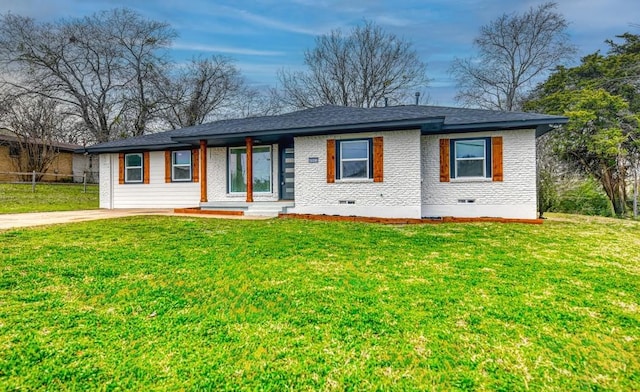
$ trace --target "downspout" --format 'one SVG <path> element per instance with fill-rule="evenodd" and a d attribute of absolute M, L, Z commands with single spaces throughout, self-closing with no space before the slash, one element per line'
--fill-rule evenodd
<path fill-rule="evenodd" d="M 200 140 L 200 187 L 201 187 L 200 191 L 201 193 L 200 202 L 208 202 L 207 189 L 207 140 Z"/>

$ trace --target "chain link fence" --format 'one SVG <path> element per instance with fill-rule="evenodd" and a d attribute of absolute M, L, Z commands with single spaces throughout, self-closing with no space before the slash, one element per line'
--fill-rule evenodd
<path fill-rule="evenodd" d="M 0 172 L 0 183 L 13 184 L 30 184 L 31 192 L 36 192 L 38 184 L 69 186 L 81 186 L 86 194 L 89 185 L 98 183 L 98 172 L 85 171 L 81 175 L 77 174 L 67 174 L 45 173 L 33 171 L 31 172 Z"/>

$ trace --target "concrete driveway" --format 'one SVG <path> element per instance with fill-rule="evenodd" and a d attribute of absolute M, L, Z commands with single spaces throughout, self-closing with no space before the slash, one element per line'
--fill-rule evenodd
<path fill-rule="evenodd" d="M 248 219 L 242 216 L 234 217 L 230 216 L 183 214 L 175 214 L 172 209 L 119 209 L 113 210 L 99 209 L 97 210 L 63 211 L 53 212 L 26 213 L 14 214 L 0 214 L 0 230 L 4 230 L 17 228 L 56 224 L 115 218 L 121 217 L 141 215 L 166 215 L 214 218 L 234 219 Z"/>

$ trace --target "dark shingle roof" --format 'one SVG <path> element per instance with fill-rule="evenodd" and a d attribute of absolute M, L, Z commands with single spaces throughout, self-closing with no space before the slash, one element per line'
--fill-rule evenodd
<path fill-rule="evenodd" d="M 482 130 L 491 128 L 502 129 L 534 128 L 568 121 L 565 117 L 553 116 L 534 113 L 492 111 L 488 110 L 418 105 L 371 108 L 358 108 L 328 105 L 280 115 L 237 119 L 223 120 L 170 131 L 104 143 L 88 147 L 89 152 L 116 151 L 120 149 L 182 147 L 195 144 L 200 139 L 227 139 L 254 136 L 285 135 L 289 136 L 352 131 L 356 132 L 374 129 L 424 129 L 426 124 L 436 125 L 429 128 L 434 132 L 448 132 Z"/>
<path fill-rule="evenodd" d="M 30 143 L 42 144 L 46 144 L 58 149 L 58 150 L 68 152 L 75 152 L 83 147 L 82 145 L 52 141 L 48 141 L 43 143 L 41 139 L 30 139 Z M 18 137 L 2 133 L 0 133 L 0 144 L 18 143 L 22 140 L 18 138 Z"/>

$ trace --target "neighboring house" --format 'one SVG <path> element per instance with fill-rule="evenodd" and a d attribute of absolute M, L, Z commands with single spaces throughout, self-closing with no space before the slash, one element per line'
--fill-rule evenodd
<path fill-rule="evenodd" d="M 83 174 L 86 172 L 91 177 L 87 180 L 97 182 L 97 162 L 94 162 L 95 158 L 81 150 L 82 146 L 74 144 L 53 142 L 53 146 L 57 153 L 56 156 L 48 167 L 40 181 L 51 182 L 68 182 L 72 181 L 79 182 L 83 182 Z M 17 181 L 21 181 L 23 176 L 14 173 L 23 172 L 19 166 L 19 162 L 21 155 L 27 153 L 21 150 L 18 138 L 5 132 L 0 132 L 0 182 Z"/>
<path fill-rule="evenodd" d="M 247 213 L 266 213 L 271 207 L 291 213 L 397 218 L 444 217 L 494 217 L 528 219 L 536 219 L 536 137 L 548 131 L 552 125 L 566 123 L 565 117 L 536 114 L 415 105 L 368 108 L 325 106 L 281 115 L 220 121 L 159 133 L 94 145 L 87 148 L 88 152 L 100 154 L 100 208 L 171 208 L 200 206 L 204 209 L 245 209 Z"/>
<path fill-rule="evenodd" d="M 84 153 L 84 148 L 75 149 L 72 158 L 72 171 L 74 182 L 83 182 L 83 175 L 86 174 L 88 183 L 97 183 L 99 171 L 97 155 Z"/>

